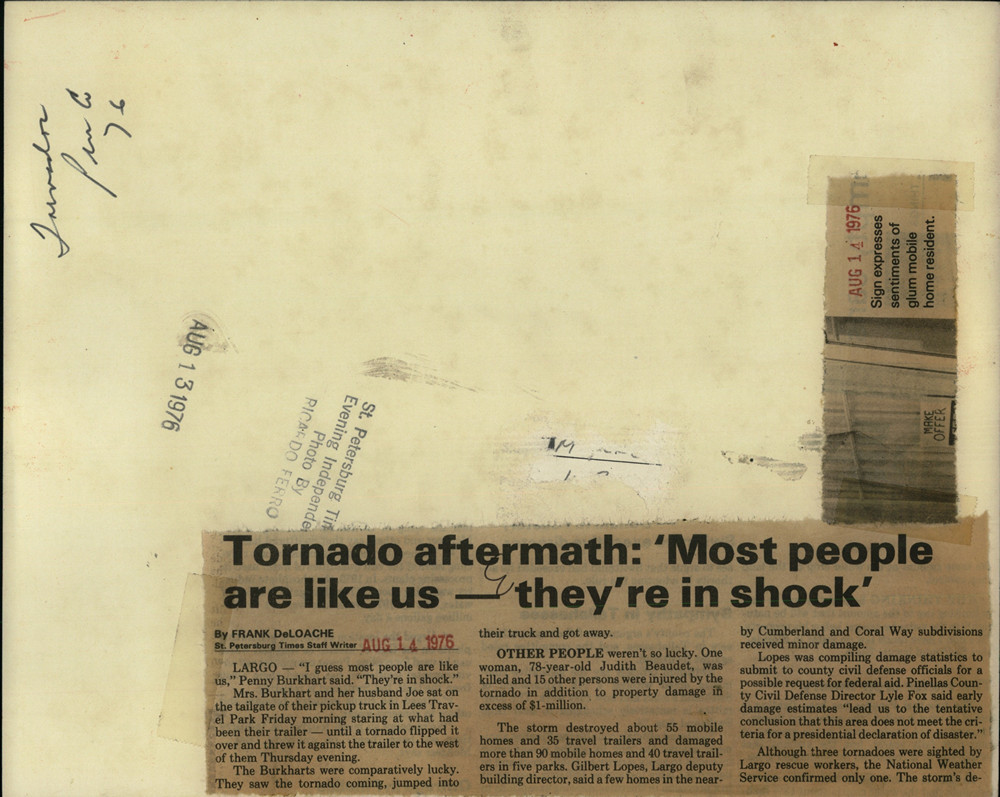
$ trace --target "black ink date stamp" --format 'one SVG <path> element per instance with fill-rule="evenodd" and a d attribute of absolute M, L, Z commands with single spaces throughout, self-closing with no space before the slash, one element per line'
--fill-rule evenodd
<path fill-rule="evenodd" d="M 187 393 L 194 389 L 194 380 L 189 374 L 175 377 L 174 388 L 182 393 L 173 393 L 168 396 L 165 412 L 167 417 L 160 422 L 161 428 L 171 431 L 179 432 L 187 407 L 188 397 Z M 203 351 L 206 335 L 202 330 L 209 330 L 208 326 L 195 318 L 183 339 L 182 351 L 193 358 L 199 357 Z M 193 361 L 178 363 L 178 369 L 194 371 L 196 367 Z"/>

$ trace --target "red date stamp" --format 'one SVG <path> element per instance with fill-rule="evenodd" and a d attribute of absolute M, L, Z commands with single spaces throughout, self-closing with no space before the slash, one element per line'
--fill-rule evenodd
<path fill-rule="evenodd" d="M 849 235 L 853 234 L 860 235 L 861 226 L 860 205 L 846 205 L 845 210 L 845 232 Z M 858 267 L 848 267 L 848 293 L 854 296 L 861 297 L 863 284 L 862 269 Z M 864 240 L 860 238 L 856 240 L 848 240 L 847 245 L 858 251 L 855 255 L 847 255 L 848 262 L 860 263 L 862 256 L 860 251 L 864 246 Z"/>
<path fill-rule="evenodd" d="M 393 639 L 389 636 L 365 638 L 362 648 L 363 651 L 388 651 L 452 650 L 455 646 L 454 634 L 429 634 L 422 637 L 410 637 L 398 636 Z"/>

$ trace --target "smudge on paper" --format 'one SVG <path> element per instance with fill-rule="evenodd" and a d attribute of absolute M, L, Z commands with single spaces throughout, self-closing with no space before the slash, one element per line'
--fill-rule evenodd
<path fill-rule="evenodd" d="M 802 463 L 787 462 L 764 456 L 752 456 L 744 454 L 736 454 L 732 452 L 722 451 L 722 455 L 732 464 L 745 464 L 754 465 L 768 469 L 787 481 L 796 481 L 802 478 L 808 467 Z"/>
<path fill-rule="evenodd" d="M 432 367 L 418 362 L 412 362 L 396 357 L 385 356 L 367 360 L 364 364 L 364 376 L 408 382 L 418 382 L 432 386 L 466 390 L 476 393 L 475 389 L 464 386 L 455 381 L 439 377 Z"/>

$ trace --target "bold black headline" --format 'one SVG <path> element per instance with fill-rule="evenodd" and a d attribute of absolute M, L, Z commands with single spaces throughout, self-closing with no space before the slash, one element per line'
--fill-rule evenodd
<path fill-rule="evenodd" d="M 628 567 L 641 565 L 642 543 L 633 541 L 621 542 L 610 532 L 581 542 L 532 541 L 528 542 L 476 543 L 455 534 L 444 534 L 438 542 L 419 542 L 408 552 L 397 541 L 380 542 L 373 533 L 357 543 L 285 543 L 257 542 L 252 534 L 223 534 L 231 566 L 256 568 L 395 567 L 409 561 L 418 568 L 479 567 L 493 588 L 489 593 L 454 595 L 455 600 L 499 599 L 511 592 L 521 608 L 591 608 L 599 616 L 615 595 L 622 595 L 617 604 L 626 608 L 679 606 L 683 608 L 711 608 L 719 606 L 719 588 L 710 584 L 692 584 L 690 575 L 682 575 L 678 598 L 671 604 L 671 589 L 665 584 L 627 584 L 620 574 L 610 584 L 553 586 L 537 575 L 518 581 L 503 568 Z M 927 541 L 910 542 L 904 533 L 890 539 L 847 543 L 794 541 L 781 548 L 771 537 L 755 542 L 711 542 L 706 534 L 658 534 L 652 543 L 656 556 L 669 566 L 784 567 L 790 574 L 818 567 L 845 565 L 876 573 L 885 568 L 932 563 L 933 549 Z M 442 591 L 434 584 L 394 588 L 385 596 L 376 585 L 345 584 L 339 576 L 305 576 L 300 606 L 314 609 L 435 608 L 441 605 Z M 839 574 L 826 583 L 773 585 L 760 575 L 750 584 L 737 584 L 730 588 L 728 604 L 735 608 L 816 607 L 861 607 L 857 591 L 871 585 L 871 574 L 852 584 Z M 228 608 L 289 608 L 295 602 L 289 586 L 239 585 L 226 588 L 223 604 Z"/>

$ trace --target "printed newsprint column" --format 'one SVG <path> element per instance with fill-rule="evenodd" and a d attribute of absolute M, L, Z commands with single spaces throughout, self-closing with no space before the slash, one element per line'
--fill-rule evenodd
<path fill-rule="evenodd" d="M 991 786 L 989 614 L 985 516 L 974 521 L 970 545 L 926 541 L 915 524 L 882 535 L 814 522 L 578 527 L 446 528 L 371 532 L 204 534 L 206 581 L 206 785 L 209 793 L 312 794 L 570 795 L 723 794 L 988 794 Z"/>
<path fill-rule="evenodd" d="M 957 174 L 913 174 L 873 177 L 857 174 L 829 179 L 827 208 L 826 327 L 824 386 L 823 516 L 828 522 L 909 522 L 946 523 L 955 520 L 957 508 L 955 440 L 956 350 L 956 240 Z"/>

